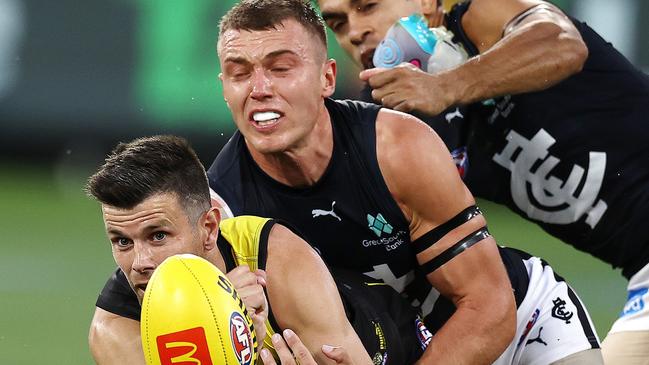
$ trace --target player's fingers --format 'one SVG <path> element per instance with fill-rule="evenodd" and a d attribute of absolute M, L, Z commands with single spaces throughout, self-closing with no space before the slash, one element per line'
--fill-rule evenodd
<path fill-rule="evenodd" d="M 372 90 L 371 94 L 373 99 L 377 102 L 384 106 L 389 107 L 394 106 L 388 103 L 395 103 L 401 100 L 400 94 L 394 93 L 389 86 L 385 87 Z"/>
<path fill-rule="evenodd" d="M 394 93 L 392 93 L 385 96 L 381 97 L 380 102 L 383 106 L 388 108 L 395 109 L 399 105 L 400 105 L 407 101 L 404 99 L 402 95 Z"/>
<path fill-rule="evenodd" d="M 283 331 L 283 335 L 288 345 L 292 351 L 294 356 L 297 360 L 300 365 L 308 365 L 312 364 L 315 365 L 316 363 L 313 357 L 310 352 L 295 333 L 291 329 L 286 329 Z"/>
<path fill-rule="evenodd" d="M 394 110 L 404 112 L 410 112 L 414 110 L 414 103 L 408 100 L 400 100 L 400 101 L 392 103 L 394 105 L 389 107 L 393 109 Z"/>
<path fill-rule="evenodd" d="M 274 358 L 270 352 L 270 351 L 264 348 L 263 348 L 260 353 L 262 360 L 264 365 L 277 365 Z"/>
<path fill-rule="evenodd" d="M 404 69 L 412 71 L 420 71 L 420 70 L 417 66 L 412 63 L 408 62 L 404 62 L 402 63 L 401 63 L 394 68 L 395 69 L 395 73 L 403 72 L 404 71 L 400 71 Z"/>
<path fill-rule="evenodd" d="M 253 273 L 256 275 L 258 284 L 259 284 L 265 287 L 267 278 L 266 273 L 264 270 L 258 269 Z"/>
<path fill-rule="evenodd" d="M 353 363 L 347 351 L 343 348 L 338 346 L 338 347 L 327 345 L 322 345 L 322 351 L 329 359 L 333 360 L 338 364 L 344 364 L 348 365 Z"/>
<path fill-rule="evenodd" d="M 359 75 L 359 77 L 362 81 L 366 81 L 370 78 L 387 70 L 387 68 L 376 67 L 378 68 L 373 68 L 361 71 Z"/>
<path fill-rule="evenodd" d="M 233 285 L 234 285 L 235 289 L 239 290 L 239 287 L 244 287 L 249 285 L 253 285 L 257 284 L 257 276 L 251 272 L 249 267 L 246 265 L 240 265 L 226 273 L 226 275 Z"/>
<path fill-rule="evenodd" d="M 281 365 L 295 365 L 296 363 L 291 352 L 281 335 L 276 333 L 271 336 L 271 340 L 276 351 L 280 359 Z"/>
<path fill-rule="evenodd" d="M 396 76 L 400 70 L 396 69 L 383 69 L 383 71 L 375 74 L 371 76 L 366 80 L 369 85 L 374 89 L 383 87 L 388 84 L 393 82 L 396 80 Z"/>
<path fill-rule="evenodd" d="M 257 339 L 258 343 L 263 343 L 264 340 L 267 334 L 267 330 L 265 324 L 266 319 L 267 321 L 267 312 L 260 314 L 252 313 L 250 316 L 254 326 L 256 335 L 257 335 Z"/>

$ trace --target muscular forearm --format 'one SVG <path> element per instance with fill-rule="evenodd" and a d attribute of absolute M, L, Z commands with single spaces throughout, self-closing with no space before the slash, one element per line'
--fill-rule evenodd
<path fill-rule="evenodd" d="M 460 305 L 457 310 L 441 329 L 436 333 L 418 364 L 490 364 L 495 361 L 511 342 L 515 333 L 516 319 L 515 307 L 511 306 L 499 307 L 495 314 L 492 306 L 489 310 Z"/>
<path fill-rule="evenodd" d="M 482 54 L 471 59 L 459 67 L 440 75 L 450 81 L 455 80 L 454 104 L 466 104 L 508 94 L 513 94 L 541 90 L 552 86 L 571 75 L 580 71 L 589 52 L 579 37 L 564 31 L 559 25 L 547 22 L 537 22 L 525 25 L 508 35 Z"/>

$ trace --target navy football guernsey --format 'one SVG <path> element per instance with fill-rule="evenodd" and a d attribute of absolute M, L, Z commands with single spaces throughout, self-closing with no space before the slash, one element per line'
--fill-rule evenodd
<path fill-rule="evenodd" d="M 520 215 L 538 224 L 550 234 L 617 267 L 621 267 L 625 276 L 630 277 L 649 261 L 649 231 L 644 225 L 645 213 L 649 208 L 649 77 L 637 69 L 609 44 L 584 23 L 572 19 L 588 48 L 589 54 L 582 71 L 546 90 L 502 97 L 484 104 L 482 122 L 474 125 L 468 144 L 469 167 L 464 180 L 474 195 L 505 204 Z M 477 54 L 477 49 L 462 31 L 460 19 L 469 7 L 470 1 L 455 6 L 447 16 L 446 24 L 471 55 Z"/>
<path fill-rule="evenodd" d="M 260 215 L 285 220 L 298 229 L 303 237 L 318 250 L 328 265 L 355 271 L 383 281 L 405 295 L 415 305 L 420 306 L 430 330 L 436 330 L 447 318 L 454 307 L 434 290 L 425 277 L 417 272 L 418 266 L 409 235 L 409 224 L 389 191 L 380 172 L 376 154 L 376 139 L 375 122 L 379 106 L 353 101 L 337 101 L 326 99 L 325 104 L 331 117 L 334 140 L 333 152 L 327 170 L 315 185 L 304 188 L 295 188 L 281 184 L 263 172 L 250 155 L 241 134 L 237 131 L 217 157 L 208 172 L 210 187 L 223 198 L 235 215 Z M 527 275 L 520 258 L 512 258 L 513 253 L 500 251 L 505 262 L 519 303 L 524 297 L 528 282 Z M 429 314 L 436 308 L 434 316 Z"/>

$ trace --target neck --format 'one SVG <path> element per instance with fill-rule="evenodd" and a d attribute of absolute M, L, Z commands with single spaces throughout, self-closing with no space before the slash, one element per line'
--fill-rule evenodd
<path fill-rule="evenodd" d="M 211 263 L 216 266 L 219 270 L 225 274 L 227 270 L 224 259 L 223 258 L 220 253 L 220 250 L 215 245 L 214 249 L 207 252 L 204 258 Z"/>
<path fill-rule="evenodd" d="M 324 111 L 317 120 L 312 131 L 295 146 L 282 152 L 264 154 L 256 151 L 248 145 L 249 150 L 254 160 L 263 171 L 278 182 L 293 187 L 304 187 L 314 185 L 323 175 L 330 161 L 333 151 L 333 132 L 329 114 L 323 104 Z"/>

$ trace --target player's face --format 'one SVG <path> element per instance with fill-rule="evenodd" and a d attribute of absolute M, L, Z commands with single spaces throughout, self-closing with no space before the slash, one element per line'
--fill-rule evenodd
<path fill-rule="evenodd" d="M 325 112 L 322 99 L 331 95 L 335 86 L 335 61 L 326 59 L 326 48 L 315 36 L 296 21 L 288 19 L 274 29 L 259 31 L 231 30 L 225 31 L 220 37 L 218 50 L 222 72 L 223 94 L 237 126 L 244 136 L 249 147 L 260 153 L 279 153 L 298 147 L 313 130 L 318 117 Z"/>
<path fill-rule="evenodd" d="M 334 33 L 337 41 L 340 45 L 357 64 L 365 69 L 374 67 L 372 63 L 372 59 L 375 49 L 386 34 L 388 30 L 399 18 L 422 12 L 421 0 L 318 0 L 322 15 L 327 25 Z"/>
<path fill-rule="evenodd" d="M 114 259 L 126 276 L 141 303 L 146 286 L 155 268 L 166 258 L 176 254 L 194 254 L 198 256 L 204 256 L 204 246 L 205 236 L 196 222 L 191 222 L 184 209 L 174 194 L 166 193 L 153 195 L 131 209 L 122 209 L 107 205 L 102 205 L 103 216 L 107 233 L 111 242 Z"/>

